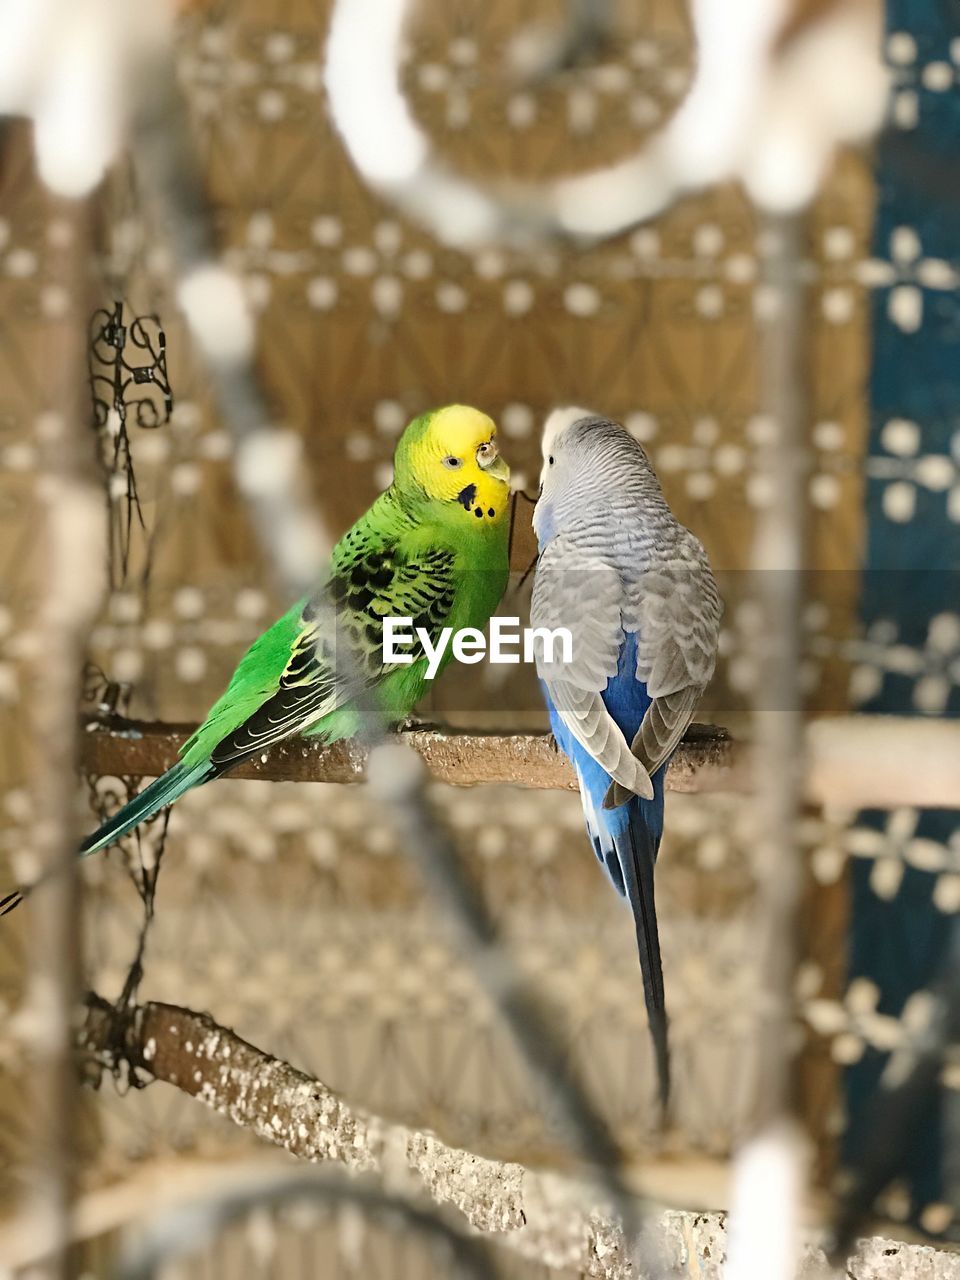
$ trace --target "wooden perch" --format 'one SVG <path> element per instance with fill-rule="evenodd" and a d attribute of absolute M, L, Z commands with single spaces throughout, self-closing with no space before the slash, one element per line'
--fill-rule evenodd
<path fill-rule="evenodd" d="M 206 1015 L 163 1003 L 147 1003 L 123 1013 L 91 994 L 77 1041 L 86 1079 L 98 1082 L 101 1071 L 132 1071 L 140 1084 L 158 1079 L 176 1086 L 243 1128 L 307 1161 L 337 1161 L 353 1171 L 373 1173 L 392 1183 L 405 1179 L 408 1190 L 426 1191 L 435 1204 L 453 1203 L 477 1231 L 505 1233 L 506 1242 L 547 1266 L 620 1280 L 630 1275 L 618 1229 L 587 1184 L 485 1158 L 449 1146 L 430 1133 L 418 1132 L 354 1109 L 318 1080 L 259 1050 Z"/>
<path fill-rule="evenodd" d="M 438 1137 L 375 1117 L 352 1107 L 322 1083 L 258 1049 L 204 1014 L 167 1004 L 149 1003 L 121 1012 L 92 994 L 78 1036 L 78 1051 L 88 1081 L 98 1082 L 102 1072 L 134 1071 L 139 1084 L 164 1080 L 264 1139 L 309 1162 L 329 1161 L 375 1176 L 396 1192 L 412 1197 L 426 1193 L 436 1205 L 453 1204 L 477 1232 L 495 1233 L 498 1241 L 544 1267 L 613 1280 L 628 1280 L 633 1274 L 619 1229 L 595 1188 L 570 1177 L 528 1169 L 517 1163 L 496 1161 L 447 1145 Z M 721 1275 L 726 1247 L 726 1215 L 667 1210 L 657 1217 L 664 1274 L 703 1278 Z M 932 1248 L 876 1238 L 860 1241 L 846 1268 L 851 1280 L 897 1280 L 922 1273 L 934 1280 L 960 1280 L 960 1258 Z M 800 1268 L 805 1280 L 828 1280 L 832 1274 L 819 1247 L 806 1243 Z M 37 1255 L 37 1235 L 26 1229 L 0 1236 L 24 1264 Z M 229 1167 L 217 1176 L 229 1184 Z"/>
<path fill-rule="evenodd" d="M 420 754 L 434 780 L 465 786 L 504 782 L 533 788 L 577 790 L 572 768 L 547 733 L 496 734 L 423 728 L 404 731 L 401 738 Z M 134 721 L 115 717 L 107 721 L 87 718 L 81 740 L 81 767 L 97 776 L 157 776 L 176 761 L 178 750 L 196 726 Z M 233 778 L 348 783 L 363 781 L 367 754 L 354 740 L 326 746 L 314 739 L 293 738 L 274 746 L 230 770 Z M 735 748 L 729 733 L 723 728 L 693 724 L 670 765 L 667 786 L 678 791 L 713 790 L 730 787 Z"/>
<path fill-rule="evenodd" d="M 846 807 L 888 809 L 905 806 L 960 809 L 960 723 L 955 721 L 885 716 L 847 716 L 817 719 L 806 727 L 806 798 L 813 803 Z M 573 770 L 546 733 L 501 734 L 424 728 L 405 731 L 401 737 L 420 754 L 434 780 L 462 786 L 504 783 L 539 789 L 577 789 Z M 179 748 L 196 726 L 179 724 L 87 717 L 80 739 L 81 768 L 96 776 L 156 776 L 175 762 Z M 721 727 L 692 724 L 668 769 L 667 789 L 679 792 L 748 791 L 751 786 L 750 748 Z M 240 778 L 345 783 L 361 782 L 365 774 L 365 753 L 354 741 L 325 746 L 315 740 L 293 738 L 241 763 L 229 776 Z"/>
<path fill-rule="evenodd" d="M 403 731 L 402 740 L 419 752 L 434 780 L 466 786 L 504 782 L 533 788 L 577 790 L 572 768 L 547 733 L 498 734 L 425 728 Z M 81 740 L 81 766 L 95 776 L 157 776 L 176 761 L 179 748 L 196 726 L 126 720 L 116 716 L 105 722 L 92 717 L 85 720 Z M 231 769 L 231 778 L 347 783 L 363 781 L 367 754 L 356 742 L 346 741 L 327 746 L 310 739 L 294 738 L 276 745 Z M 670 765 L 667 787 L 676 791 L 729 789 L 736 748 L 726 729 L 694 724 Z"/>

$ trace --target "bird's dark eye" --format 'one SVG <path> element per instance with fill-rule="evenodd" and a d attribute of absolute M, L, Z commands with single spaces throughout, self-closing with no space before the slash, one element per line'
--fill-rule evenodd
<path fill-rule="evenodd" d="M 548 457 L 548 464 L 552 466 L 553 464 L 554 466 L 554 458 L 552 455 Z"/>
<path fill-rule="evenodd" d="M 452 470 L 459 469 L 463 464 L 463 460 L 452 455 L 448 455 L 442 459 L 442 463 L 445 468 Z"/>

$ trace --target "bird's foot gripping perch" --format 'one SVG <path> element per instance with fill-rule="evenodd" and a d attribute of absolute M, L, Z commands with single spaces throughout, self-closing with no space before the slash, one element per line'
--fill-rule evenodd
<path fill-rule="evenodd" d="M 393 732 L 400 734 L 416 731 L 427 731 L 436 730 L 442 727 L 435 722 L 411 713 L 391 726 Z"/>

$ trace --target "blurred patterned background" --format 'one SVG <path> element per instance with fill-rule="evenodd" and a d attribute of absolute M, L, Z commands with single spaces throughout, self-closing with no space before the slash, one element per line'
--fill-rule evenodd
<path fill-rule="evenodd" d="M 689 198 L 639 230 L 587 250 L 567 243 L 468 254 L 440 246 L 360 185 L 326 119 L 319 61 L 327 8 L 308 0 L 212 0 L 182 22 L 179 62 L 228 259 L 241 269 L 259 318 L 259 360 L 280 421 L 295 428 L 332 529 L 342 531 L 388 481 L 395 437 L 411 415 L 451 400 L 477 404 L 496 418 L 517 486 L 536 489 L 539 424 L 557 403 L 582 403 L 619 419 L 647 446 L 676 514 L 698 534 L 726 578 L 722 668 L 698 718 L 738 726 L 752 685 L 749 551 L 756 512 L 773 501 L 754 465 L 772 427 L 760 410 L 757 337 L 770 315 L 761 266 L 771 232 L 732 186 Z M 171 820 L 142 995 L 198 1007 L 369 1109 L 438 1131 L 453 1143 L 529 1163 L 563 1163 L 564 1152 L 509 1041 L 422 895 L 417 877 L 361 789 L 228 780 L 185 797 Z M 675 1061 L 675 1125 L 665 1137 L 650 1132 L 651 1071 L 630 918 L 598 872 L 582 832 L 579 802 L 573 794 L 435 788 L 435 796 L 523 971 L 556 1010 L 589 1086 L 654 1185 L 669 1190 L 678 1171 L 697 1169 L 708 1200 L 717 1186 L 709 1171 L 748 1127 L 757 1060 L 752 1031 L 758 975 L 749 914 L 755 882 L 754 813 L 741 796 L 671 795 L 658 889 Z M 871 372 L 871 334 L 915 342 L 957 302 L 949 236 L 900 219 L 870 156 L 843 156 L 808 219 L 811 575 L 807 645 L 811 710 L 840 711 L 859 706 L 939 716 L 958 704 L 960 617 L 949 599 L 902 637 L 888 608 L 862 608 L 861 567 L 886 568 L 877 520 L 902 549 L 914 524 L 955 531 L 960 515 L 956 414 L 943 410 L 944 439 L 895 395 L 878 407 Z M 124 163 L 97 196 L 98 305 L 158 316 L 166 333 L 173 415 L 155 429 L 127 424 L 141 510 L 91 642 L 91 663 L 125 690 L 121 708 L 143 718 L 196 721 L 223 686 L 244 646 L 286 605 L 264 586 L 267 576 L 230 471 L 230 446 L 174 303 L 169 252 Z M 809 811 L 803 834 L 810 853 L 801 969 L 799 1086 L 823 1179 L 833 1173 L 846 1107 L 840 1067 L 873 1071 L 893 1042 L 904 1001 L 936 964 L 934 939 L 960 905 L 959 829 L 902 807 L 881 816 Z M 614 40 L 597 61 L 535 89 L 507 85 L 501 71 L 506 40 L 550 4 L 460 0 L 423 6 L 411 35 L 405 76 L 418 115 L 464 171 L 533 177 L 576 170 L 616 156 L 671 113 L 688 84 L 692 50 L 684 6 L 675 0 L 619 5 Z M 5 140 L 0 231 L 0 849 L 18 877 L 30 872 L 22 668 L 38 641 L 27 625 L 38 584 L 30 517 L 39 467 L 63 430 L 57 349 L 64 326 L 86 325 L 87 302 L 63 282 L 72 222 L 36 182 L 25 128 Z M 98 1187 L 256 1147 L 256 1141 L 162 1083 L 121 1097 L 110 1084 L 88 1099 L 83 1186 Z M 17 1013 L 30 914 L 23 910 L 0 930 L 0 1198 L 15 1194 L 31 1135 Z M 88 983 L 104 997 L 119 993 L 135 946 L 142 908 L 117 851 L 84 867 Z M 920 21 L 909 4 L 891 18 L 895 128 L 922 128 L 928 99 L 958 101 L 951 56 L 909 31 Z M 424 714 L 484 726 L 544 723 L 529 673 L 445 680 Z M 902 909 L 905 893 L 928 952 L 891 995 L 871 938 L 871 910 Z M 895 1188 L 885 1211 L 937 1233 L 949 1229 L 948 1188 L 929 1160 L 916 1186 Z M 364 1275 L 425 1274 L 419 1243 L 384 1250 L 371 1235 Z M 105 429 L 99 433 L 115 530 L 125 520 L 127 476 Z M 90 797 L 114 798 L 136 779 L 88 779 L 78 790 L 78 823 L 92 825 Z M 302 1275 L 333 1245 L 322 1233 L 301 1246 Z M 224 1274 L 253 1274 L 255 1260 L 245 1247 Z M 897 679 L 898 705 L 878 705 Z"/>

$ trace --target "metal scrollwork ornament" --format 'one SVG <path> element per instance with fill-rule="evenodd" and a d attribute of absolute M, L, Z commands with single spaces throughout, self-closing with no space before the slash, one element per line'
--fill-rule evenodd
<path fill-rule="evenodd" d="M 173 398 L 167 370 L 166 335 L 156 315 L 134 317 L 129 326 L 125 323 L 123 302 L 117 301 L 112 310 L 101 308 L 94 312 L 89 353 L 89 364 L 95 426 L 100 428 L 108 426 L 111 409 L 124 427 L 132 409 L 136 426 L 147 429 L 159 427 L 169 422 L 173 408 Z"/>
<path fill-rule="evenodd" d="M 111 586 L 116 589 L 126 584 L 134 523 L 146 531 L 136 483 L 128 431 L 128 414 L 138 428 L 155 429 L 170 422 L 174 402 L 167 369 L 166 336 L 157 315 L 137 316 L 127 325 L 122 301 L 115 302 L 112 309 L 100 308 L 92 316 L 88 354 L 88 362 L 94 425 L 100 436 L 110 515 L 109 569 Z"/>

